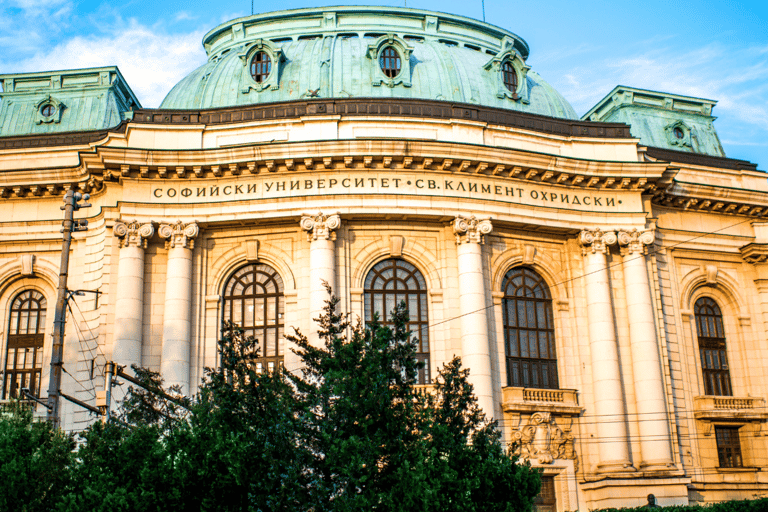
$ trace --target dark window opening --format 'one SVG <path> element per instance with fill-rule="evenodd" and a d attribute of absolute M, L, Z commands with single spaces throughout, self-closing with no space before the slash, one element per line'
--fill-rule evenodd
<path fill-rule="evenodd" d="M 527 267 L 516 267 L 506 273 L 502 286 L 503 296 L 503 321 L 506 352 L 507 386 L 552 389 L 559 388 L 558 379 L 552 301 L 548 287 L 540 275 Z"/>
<path fill-rule="evenodd" d="M 427 289 L 424 277 L 416 267 L 401 259 L 387 259 L 375 265 L 367 275 L 364 287 L 364 315 L 366 323 L 371 322 L 375 313 L 382 325 L 392 326 L 391 315 L 396 305 L 404 301 L 407 307 L 409 318 L 407 327 L 416 346 L 416 359 L 424 363 L 417 378 L 417 384 L 427 384 L 431 382 L 429 370 L 430 366 L 429 336 L 427 302 Z"/>
<path fill-rule="evenodd" d="M 682 139 L 684 138 L 684 134 L 683 130 L 679 127 L 675 127 L 673 131 L 674 135 L 677 139 Z"/>
<path fill-rule="evenodd" d="M 6 357 L 5 374 L 2 399 L 19 397 L 21 388 L 28 388 L 33 396 L 39 396 L 42 370 L 44 333 L 47 303 L 43 295 L 33 289 L 20 293 L 11 303 L 9 329 Z"/>
<path fill-rule="evenodd" d="M 49 104 L 45 104 L 40 107 L 40 112 L 42 116 L 46 117 L 50 117 L 54 115 L 56 111 L 56 107 L 54 105 L 47 103 Z"/>
<path fill-rule="evenodd" d="M 694 315 L 696 324 L 705 391 L 706 395 L 732 396 L 732 392 L 726 348 L 726 339 L 724 334 L 722 313 L 716 302 L 709 297 L 702 297 L 697 300 L 694 306 Z"/>
<path fill-rule="evenodd" d="M 502 68 L 503 81 L 506 88 L 512 92 L 516 93 L 518 86 L 518 77 L 516 72 L 514 68 L 510 62 L 507 61 L 503 63 Z"/>
<path fill-rule="evenodd" d="M 716 440 L 719 463 L 719 467 L 724 468 L 738 468 L 743 467 L 743 463 L 739 438 L 738 427 L 719 427 L 715 427 Z"/>
<path fill-rule="evenodd" d="M 380 66 L 383 73 L 389 78 L 394 78 L 400 73 L 401 67 L 401 57 L 393 47 L 389 46 L 383 50 L 380 56 Z"/>
<path fill-rule="evenodd" d="M 539 494 L 534 499 L 534 508 L 536 512 L 556 512 L 557 508 L 554 480 L 554 476 L 541 476 L 541 489 Z"/>
<path fill-rule="evenodd" d="M 255 370 L 259 372 L 266 370 L 270 371 L 283 364 L 284 335 L 284 287 L 282 279 L 275 269 L 265 264 L 251 264 L 241 268 L 232 275 L 225 284 L 223 296 L 223 322 L 230 321 L 244 329 L 246 335 L 255 337 L 258 341 L 259 353 L 254 359 Z"/>
<path fill-rule="evenodd" d="M 260 83 L 266 81 L 271 71 L 271 60 L 269 56 L 266 52 L 260 51 L 256 53 L 251 61 L 250 71 L 252 77 L 255 82 Z"/>

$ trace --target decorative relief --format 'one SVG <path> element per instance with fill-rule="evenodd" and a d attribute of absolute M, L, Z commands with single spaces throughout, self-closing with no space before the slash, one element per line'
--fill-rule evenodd
<path fill-rule="evenodd" d="M 655 240 L 655 235 L 653 230 L 639 231 L 636 229 L 629 231 L 618 231 L 618 243 L 622 246 L 625 253 L 628 254 L 644 254 L 644 246 L 651 245 Z"/>
<path fill-rule="evenodd" d="M 456 237 L 456 242 L 459 246 L 462 243 L 484 243 L 484 236 L 492 232 L 492 224 L 490 219 L 477 219 L 474 215 L 469 217 L 458 215 L 453 223 L 453 230 Z"/>
<path fill-rule="evenodd" d="M 599 229 L 593 230 L 583 230 L 579 236 L 579 241 L 583 248 L 583 252 L 585 255 L 588 250 L 594 253 L 598 252 L 603 253 L 607 253 L 608 246 L 616 244 L 618 239 L 616 233 L 612 231 L 603 231 Z"/>
<path fill-rule="evenodd" d="M 554 417 L 548 412 L 537 412 L 529 416 L 527 424 L 514 432 L 512 437 L 515 448 L 515 454 L 525 459 L 532 460 L 537 460 L 539 464 L 550 464 L 556 459 L 571 459 L 577 466 L 578 460 L 574 446 L 574 436 L 570 433 L 572 420 L 568 418 L 560 418 L 565 423 L 562 427 L 557 424 Z"/>
<path fill-rule="evenodd" d="M 303 215 L 300 222 L 300 227 L 308 232 L 308 240 L 327 240 L 331 238 L 332 232 L 340 227 L 340 217 L 338 214 L 326 215 L 319 213 L 316 215 Z"/>
<path fill-rule="evenodd" d="M 199 235 L 199 225 L 195 222 L 185 224 L 180 220 L 173 224 L 161 224 L 158 230 L 159 237 L 166 239 L 166 249 L 170 248 L 174 248 L 178 246 L 185 248 L 194 249 L 194 239 Z"/>
<path fill-rule="evenodd" d="M 34 276 L 34 265 L 36 257 L 34 254 L 24 254 L 20 256 L 21 269 L 21 274 L 24 276 Z"/>
<path fill-rule="evenodd" d="M 141 224 L 137 221 L 127 222 L 117 221 L 113 228 L 113 232 L 120 240 L 120 247 L 126 247 L 133 246 L 146 248 L 147 244 L 147 239 L 154 235 L 154 226 L 150 223 Z"/>

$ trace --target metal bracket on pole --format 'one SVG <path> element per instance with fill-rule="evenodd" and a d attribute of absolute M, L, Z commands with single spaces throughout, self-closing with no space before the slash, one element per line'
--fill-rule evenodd
<path fill-rule="evenodd" d="M 50 410 L 50 406 L 45 402 L 41 400 L 32 394 L 28 388 L 21 388 L 20 392 L 26 399 L 31 400 L 45 407 Z"/>

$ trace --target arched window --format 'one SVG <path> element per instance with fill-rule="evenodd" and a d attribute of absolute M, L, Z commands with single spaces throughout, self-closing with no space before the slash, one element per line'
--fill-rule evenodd
<path fill-rule="evenodd" d="M 284 287 L 282 279 L 275 269 L 266 264 L 249 264 L 236 271 L 226 282 L 223 295 L 223 322 L 230 321 L 243 328 L 247 336 L 254 336 L 259 342 L 259 356 L 255 360 L 256 370 L 260 371 L 264 369 L 271 370 L 283 364 L 284 295 Z"/>
<path fill-rule="evenodd" d="M 513 93 L 517 93 L 518 83 L 518 77 L 516 72 L 513 66 L 509 61 L 505 61 L 502 66 L 503 81 L 506 88 Z"/>
<path fill-rule="evenodd" d="M 45 297 L 40 293 L 34 290 L 26 290 L 17 295 L 11 303 L 8 341 L 7 346 L 4 384 L 3 389 L 3 399 L 18 397 L 20 388 L 28 388 L 33 395 L 39 396 L 43 359 L 43 345 L 47 303 Z"/>
<path fill-rule="evenodd" d="M 387 259 L 376 264 L 367 275 L 364 286 L 365 302 L 365 322 L 372 322 L 374 314 L 378 314 L 378 318 L 383 325 L 393 325 L 391 321 L 391 313 L 397 304 L 404 300 L 407 305 L 409 317 L 408 329 L 412 332 L 416 345 L 417 360 L 424 362 L 424 366 L 418 376 L 418 384 L 430 384 L 429 334 L 428 329 L 427 302 L 427 289 L 424 277 L 412 264 L 400 259 Z"/>
<path fill-rule="evenodd" d="M 556 356 L 552 302 L 549 290 L 542 277 L 534 271 L 525 267 L 516 267 L 506 273 L 502 286 L 503 296 L 503 317 L 506 352 L 507 386 L 555 389 L 559 388 Z"/>
<path fill-rule="evenodd" d="M 694 310 L 705 391 L 706 395 L 719 395 L 728 396 L 732 395 L 729 369 L 726 351 L 726 341 L 723 326 L 722 313 L 716 302 L 708 297 L 701 297 L 695 303 Z"/>

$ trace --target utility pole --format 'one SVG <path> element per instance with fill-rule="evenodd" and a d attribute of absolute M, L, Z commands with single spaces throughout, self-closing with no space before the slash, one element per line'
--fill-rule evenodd
<path fill-rule="evenodd" d="M 48 412 L 47 419 L 55 427 L 59 426 L 59 401 L 62 373 L 64 332 L 65 334 L 66 309 L 68 298 L 67 282 L 72 232 L 83 231 L 87 230 L 87 220 L 74 221 L 74 211 L 82 208 L 91 206 L 87 201 L 90 196 L 81 194 L 71 189 L 66 192 L 64 199 L 65 205 L 60 208 L 65 212 L 62 231 L 63 237 L 57 300 L 54 319 L 54 326 L 51 365 L 48 396 Z M 77 204 L 82 198 L 85 202 Z"/>

